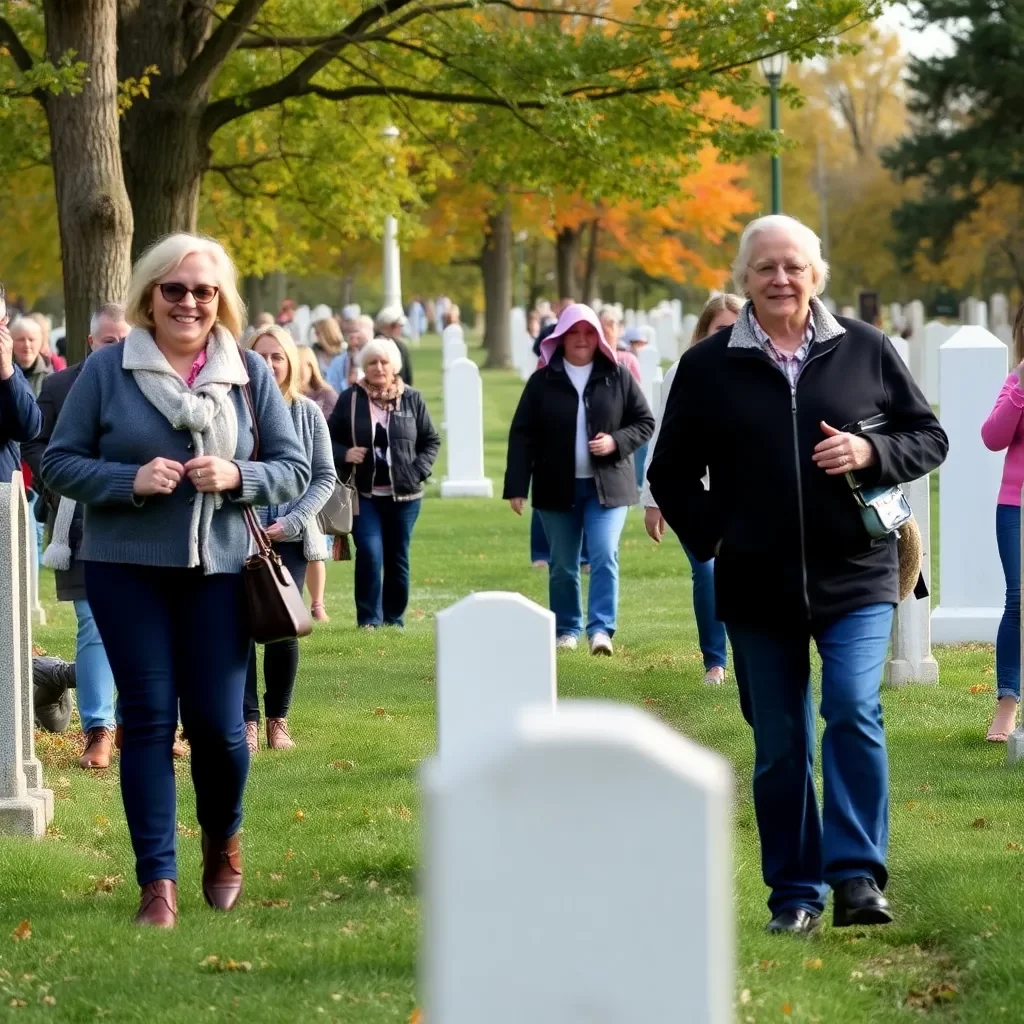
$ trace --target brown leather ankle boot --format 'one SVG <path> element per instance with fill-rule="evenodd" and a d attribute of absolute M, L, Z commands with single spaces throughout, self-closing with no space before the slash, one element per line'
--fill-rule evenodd
<path fill-rule="evenodd" d="M 79 760 L 80 766 L 84 769 L 107 769 L 110 764 L 114 735 L 113 730 L 103 727 L 92 729 L 85 735 L 86 743 L 85 748 Z"/>
<path fill-rule="evenodd" d="M 141 890 L 140 907 L 134 922 L 139 925 L 166 928 L 173 928 L 177 922 L 177 899 L 176 884 L 173 880 L 161 879 L 146 884 Z"/>
<path fill-rule="evenodd" d="M 234 836 L 221 840 L 213 840 L 203 831 L 201 841 L 203 861 L 202 886 L 205 899 L 212 908 L 228 912 L 234 907 L 241 893 L 243 878 L 240 846 L 237 832 Z"/>

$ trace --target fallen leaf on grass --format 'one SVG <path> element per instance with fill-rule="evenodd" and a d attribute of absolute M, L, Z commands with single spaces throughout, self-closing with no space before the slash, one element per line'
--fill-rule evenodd
<path fill-rule="evenodd" d="M 9 1002 L 9 1006 L 13 1008 L 21 1008 L 26 1006 L 26 1002 L 24 1000 L 13 998 Z"/>
<path fill-rule="evenodd" d="M 239 962 L 232 959 L 222 960 L 216 955 L 211 955 L 200 962 L 199 967 L 219 972 L 252 972 L 252 962 L 244 961 Z"/>
<path fill-rule="evenodd" d="M 354 771 L 356 767 L 356 762 L 349 760 L 338 760 L 331 763 L 331 767 L 335 769 L 347 772 L 348 771 Z"/>
<path fill-rule="evenodd" d="M 26 941 L 32 939 L 32 931 L 30 921 L 26 919 L 20 922 L 15 928 L 11 936 L 14 941 Z"/>
<path fill-rule="evenodd" d="M 381 707 L 374 708 L 374 715 L 377 717 L 381 717 L 386 719 L 390 721 L 392 717 L 385 708 Z"/>
<path fill-rule="evenodd" d="M 1007 845 L 1007 850 L 1014 851 L 1019 851 L 1022 849 L 1021 844 L 1014 842 L 1008 842 Z"/>
<path fill-rule="evenodd" d="M 269 878 L 273 881 L 280 881 L 283 879 L 283 875 L 278 873 L 270 873 Z"/>
<path fill-rule="evenodd" d="M 749 989 L 743 989 L 740 995 L 740 1001 L 741 1005 L 746 1005 L 750 1003 L 751 999 L 751 994 Z"/>
<path fill-rule="evenodd" d="M 792 1016 L 792 1008 L 791 1003 L 787 1002 L 782 1004 L 781 1011 L 784 1016 Z"/>
<path fill-rule="evenodd" d="M 817 970 L 823 968 L 823 962 L 821 958 L 815 958 L 811 959 L 805 960 L 803 965 L 805 969 Z"/>
<path fill-rule="evenodd" d="M 48 1006 L 56 1006 L 56 999 L 51 995 L 44 995 L 41 1000 L 42 1004 Z"/>
<path fill-rule="evenodd" d="M 969 691 L 972 695 L 988 693 L 994 692 L 994 687 L 989 684 L 974 684 L 969 687 Z"/>
<path fill-rule="evenodd" d="M 33 656 L 40 657 L 46 656 L 46 650 L 37 643 L 33 643 L 32 650 Z"/>
<path fill-rule="evenodd" d="M 980 817 L 973 820 L 970 827 L 977 829 L 984 829 L 988 823 L 986 819 Z"/>
<path fill-rule="evenodd" d="M 264 907 L 276 909 L 286 908 L 290 906 L 290 901 L 286 899 L 266 899 L 261 902 Z"/>
<path fill-rule="evenodd" d="M 296 821 L 302 821 L 306 818 L 303 810 L 297 809 L 294 815 Z"/>
<path fill-rule="evenodd" d="M 914 801 L 907 801 L 904 805 L 907 810 L 912 810 L 918 806 L 918 802 Z"/>
<path fill-rule="evenodd" d="M 928 1009 L 940 1004 L 952 1002 L 958 998 L 958 989 L 953 985 L 947 982 L 937 982 L 930 984 L 925 990 L 911 990 L 906 997 L 905 1004 L 908 1008 L 917 1009 Z"/>
<path fill-rule="evenodd" d="M 779 966 L 779 961 L 765 959 L 760 961 L 759 968 L 762 971 L 766 971 L 775 968 Z"/>
<path fill-rule="evenodd" d="M 419 1008 L 415 1008 L 412 1012 L 409 1018 L 408 1024 L 424 1024 L 424 1017 L 422 1012 Z"/>
<path fill-rule="evenodd" d="M 123 876 L 119 874 L 111 876 L 88 876 L 93 885 L 94 891 L 98 893 L 109 893 L 113 891 L 114 887 L 123 881 Z"/>

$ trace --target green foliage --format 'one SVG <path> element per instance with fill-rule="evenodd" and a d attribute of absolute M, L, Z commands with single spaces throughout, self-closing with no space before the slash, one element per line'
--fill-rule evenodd
<path fill-rule="evenodd" d="M 943 258 L 957 228 L 978 211 L 984 195 L 1000 184 L 1024 190 L 1024 76 L 1021 72 L 1021 54 L 1024 49 L 1024 7 L 1013 0 L 922 0 L 917 6 L 921 24 L 956 25 L 953 53 L 910 60 L 908 84 L 913 93 L 909 106 L 916 129 L 886 153 L 885 163 L 904 180 L 920 182 L 921 196 L 903 203 L 892 218 L 899 233 L 898 253 L 908 263 L 921 248 L 935 261 Z"/>

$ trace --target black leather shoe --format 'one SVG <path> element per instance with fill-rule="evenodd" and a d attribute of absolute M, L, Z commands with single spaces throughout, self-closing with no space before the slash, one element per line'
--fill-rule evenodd
<path fill-rule="evenodd" d="M 803 908 L 796 908 L 782 911 L 771 919 L 765 930 L 770 934 L 781 933 L 800 935 L 808 935 L 815 931 L 820 925 L 820 915 L 814 914 Z"/>
<path fill-rule="evenodd" d="M 836 886 L 834 892 L 833 927 L 878 925 L 891 923 L 893 919 L 890 905 L 873 880 L 865 876 L 845 881 Z"/>

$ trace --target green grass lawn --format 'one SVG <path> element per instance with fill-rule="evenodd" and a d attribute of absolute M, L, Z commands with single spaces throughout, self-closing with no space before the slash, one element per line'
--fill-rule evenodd
<path fill-rule="evenodd" d="M 246 794 L 246 892 L 236 913 L 216 916 L 204 904 L 198 885 L 199 846 L 187 765 L 179 765 L 180 926 L 173 932 L 139 931 L 130 924 L 138 901 L 116 770 L 86 775 L 78 767 L 75 739 L 44 737 L 38 745 L 57 806 L 49 836 L 40 842 L 0 840 L 0 1018 L 5 1020 L 124 1021 L 405 1022 L 416 1007 L 415 962 L 420 920 L 415 894 L 419 820 L 416 765 L 434 750 L 433 614 L 474 590 L 508 588 L 545 603 L 547 578 L 528 564 L 528 518 L 516 519 L 502 501 L 437 501 L 435 485 L 418 524 L 413 547 L 413 591 L 406 633 L 355 631 L 351 563 L 331 564 L 328 603 L 334 621 L 305 641 L 291 724 L 299 749 L 287 755 L 260 752 Z M 769 938 L 761 932 L 767 917 L 751 800 L 752 739 L 739 713 L 734 686 L 704 688 L 690 604 L 687 561 L 674 541 L 653 547 L 634 509 L 623 538 L 620 628 L 614 660 L 591 660 L 582 650 L 559 658 L 561 696 L 609 698 L 641 705 L 687 735 L 724 754 L 735 768 L 735 912 L 738 922 L 737 1021 L 899 1022 L 924 1011 L 946 1021 L 1021 1021 L 1024 986 L 1017 959 L 1024 922 L 1024 824 L 1019 808 L 1023 777 L 1003 767 L 1004 748 L 981 742 L 994 697 L 971 689 L 992 684 L 992 650 L 981 646 L 941 650 L 942 684 L 884 693 L 892 772 L 891 895 L 899 923 L 886 929 L 833 931 L 828 924 L 812 942 Z M 487 468 L 500 495 L 506 426 L 521 386 L 513 375 L 485 374 Z M 35 637 L 50 652 L 73 655 L 73 613 L 52 600 L 52 581 L 43 579 L 49 623 Z M 440 423 L 440 377 L 435 340 L 417 354 L 416 377 Z M 16 942 L 11 935 L 22 920 L 31 922 L 31 939 Z"/>

